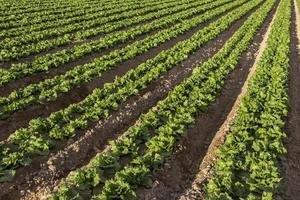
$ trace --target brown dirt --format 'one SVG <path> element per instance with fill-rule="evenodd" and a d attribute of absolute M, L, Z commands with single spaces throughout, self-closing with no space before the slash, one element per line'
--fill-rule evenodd
<path fill-rule="evenodd" d="M 41 191 L 41 188 L 52 189 L 58 182 L 62 178 L 72 170 L 86 164 L 96 153 L 105 148 L 108 140 L 115 138 L 131 126 L 141 113 L 145 112 L 153 106 L 160 100 L 166 97 L 167 93 L 184 79 L 190 75 L 195 63 L 202 62 L 215 53 L 224 43 L 237 29 L 241 23 L 236 23 L 227 31 L 226 31 L 214 40 L 210 41 L 181 65 L 174 68 L 157 80 L 151 84 L 137 96 L 130 98 L 128 102 L 121 105 L 119 111 L 112 113 L 109 119 L 92 124 L 89 131 L 80 133 L 81 136 L 58 144 L 58 148 L 49 156 L 41 158 L 35 158 L 31 166 L 19 169 L 17 173 L 18 178 L 11 183 L 4 184 L 0 186 L 1 191 L 0 198 L 11 199 L 19 198 L 21 194 L 25 194 L 25 190 Z M 187 36 L 182 36 L 181 39 L 183 39 Z M 161 48 L 155 51 L 160 52 Z M 244 18 L 239 21 L 246 20 Z"/>
<path fill-rule="evenodd" d="M 300 42 L 300 20 L 299 11 L 295 12 L 293 8 L 292 18 L 291 31 L 291 45 L 290 49 L 291 53 L 290 55 L 289 84 L 288 92 L 289 100 L 289 114 L 287 119 L 286 128 L 287 138 L 285 142 L 285 146 L 287 147 L 287 153 L 282 161 L 282 170 L 284 194 L 277 199 L 281 199 L 290 200 L 299 199 L 300 189 L 300 128 L 300 64 L 300 51 L 297 47 Z M 294 7 L 296 10 L 295 4 L 294 0 Z"/>
<path fill-rule="evenodd" d="M 226 120 L 234 105 L 239 94 L 240 95 L 245 82 L 248 79 L 249 71 L 254 64 L 257 52 L 260 47 L 259 45 L 263 39 L 269 24 L 276 9 L 274 7 L 268 18 L 264 23 L 262 28 L 255 37 L 253 42 L 246 52 L 242 55 L 236 68 L 230 75 L 220 95 L 214 104 L 210 106 L 207 113 L 200 115 L 197 119 L 195 127 L 189 129 L 186 137 L 185 137 L 180 141 L 174 154 L 166 164 L 162 170 L 158 171 L 155 175 L 155 185 L 150 189 L 140 189 L 139 194 L 139 199 L 158 199 L 162 200 L 179 199 L 200 199 L 202 195 L 198 188 L 194 192 L 193 184 L 199 174 L 199 166 L 207 154 L 210 144 L 219 128 L 222 127 L 222 123 Z M 212 154 L 207 160 L 211 159 L 214 160 L 214 155 Z"/>

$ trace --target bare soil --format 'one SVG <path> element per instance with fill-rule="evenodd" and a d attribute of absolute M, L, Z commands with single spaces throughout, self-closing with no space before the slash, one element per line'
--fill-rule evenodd
<path fill-rule="evenodd" d="M 287 138 L 285 142 L 285 145 L 287 149 L 287 154 L 282 160 L 282 165 L 283 187 L 283 194 L 277 199 L 294 200 L 299 199 L 300 189 L 300 124 L 300 52 L 299 47 L 300 42 L 299 31 L 297 36 L 297 26 L 300 32 L 300 19 L 299 12 L 295 13 L 295 0 L 294 2 L 294 7 L 292 15 L 291 34 L 290 58 L 289 79 L 289 86 L 288 90 L 289 102 L 289 112 L 287 120 L 286 127 Z"/>

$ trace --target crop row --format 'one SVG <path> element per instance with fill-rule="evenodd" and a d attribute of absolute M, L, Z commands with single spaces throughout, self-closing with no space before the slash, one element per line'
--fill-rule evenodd
<path fill-rule="evenodd" d="M 181 34 L 182 34 L 204 22 L 228 10 L 245 2 L 244 0 L 233 2 L 211 11 L 208 11 L 203 14 L 190 19 L 183 20 L 169 28 L 163 30 L 142 40 L 137 41 L 121 49 L 116 50 L 107 55 L 97 58 L 93 62 L 83 65 L 79 65 L 62 75 L 58 75 L 54 77 L 35 84 L 32 84 L 22 89 L 19 89 L 13 92 L 7 97 L 0 98 L 0 116 L 3 116 L 24 108 L 30 105 L 41 102 L 57 100 L 58 94 L 70 91 L 74 86 L 79 85 L 85 82 L 89 82 L 92 78 L 101 77 L 102 73 L 117 66 L 120 63 L 135 57 Z M 136 28 L 131 31 L 122 31 L 118 38 L 124 39 L 124 35 L 128 39 L 135 35 L 139 35 L 143 30 L 147 31 L 152 30 L 159 25 L 164 26 L 167 21 L 160 21 L 163 23 L 153 23 L 143 26 L 144 29 Z M 200 10 L 205 10 L 216 4 L 214 3 L 199 7 Z M 84 51 L 89 50 L 86 46 L 81 50 Z M 107 45 L 107 41 L 101 44 Z M 174 19 L 174 15 L 169 17 Z M 229 0 L 222 0 L 223 2 Z M 175 18 L 177 20 L 176 15 Z"/>
<path fill-rule="evenodd" d="M 63 64 L 79 59 L 84 56 L 88 55 L 95 52 L 98 52 L 104 49 L 110 48 L 118 44 L 123 43 L 131 39 L 134 39 L 138 36 L 165 28 L 175 23 L 192 16 L 213 8 L 224 3 L 228 2 L 228 0 L 221 0 L 211 4 L 212 5 L 202 5 L 200 4 L 212 2 L 208 0 L 201 3 L 191 3 L 190 5 L 195 7 L 190 10 L 188 5 L 184 5 L 182 6 L 188 9 L 177 13 L 175 13 L 171 16 L 166 16 L 143 25 L 112 33 L 96 41 L 90 42 L 57 52 L 53 54 L 49 54 L 45 56 L 38 57 L 30 64 L 13 64 L 9 70 L 0 70 L 1 77 L 0 80 L 0 85 L 2 85 L 16 79 L 38 72 L 47 71 L 52 68 L 57 67 Z M 179 11 L 183 7 L 181 6 L 176 7 L 154 13 L 146 16 L 142 16 L 129 20 L 128 19 L 129 23 L 136 23 L 140 22 L 144 20 L 149 20 L 149 16 L 152 17 L 161 17 L 161 16 L 171 12 L 171 13 Z M 111 26 L 113 27 L 105 26 L 101 32 L 112 31 L 113 29 L 119 27 Z M 101 29 L 97 29 L 97 33 L 101 34 L 100 33 Z M 119 25 L 123 26 L 122 23 Z"/>
<path fill-rule="evenodd" d="M 287 93 L 289 58 L 290 31 L 291 15 L 291 0 L 282 0 L 281 2 L 267 42 L 267 46 L 260 60 L 255 74 L 250 81 L 247 93 L 241 104 L 234 123 L 229 132 L 224 145 L 221 147 L 213 176 L 207 186 L 207 199 L 273 199 L 275 195 L 280 189 L 279 184 L 281 180 L 279 163 L 280 159 L 286 151 L 282 142 L 286 136 L 284 129 L 285 121 L 288 111 L 288 107 L 287 103 L 288 97 Z"/>
<path fill-rule="evenodd" d="M 90 162 L 87 166 L 70 174 L 67 179 L 59 188 L 57 193 L 50 198 L 53 200 L 67 198 L 80 199 L 82 190 L 90 190 L 103 183 L 103 190 L 91 199 L 112 199 L 115 197 L 122 199 L 136 199 L 135 189 L 139 186 L 148 187 L 152 185 L 151 172 L 161 166 L 164 162 L 171 154 L 175 145 L 177 140 L 186 133 L 188 127 L 194 123 L 196 116 L 207 109 L 208 105 L 214 102 L 217 96 L 224 85 L 225 80 L 238 63 L 240 55 L 245 51 L 276 1 L 274 0 L 264 2 L 262 7 L 249 17 L 236 33 L 230 38 L 219 52 L 203 64 L 195 68 L 191 76 L 185 80 L 172 91 L 168 94 L 167 98 L 159 102 L 157 106 L 153 108 L 147 113 L 141 116 L 135 125 L 131 126 L 120 140 L 110 142 L 111 146 L 110 150 L 97 154 Z M 131 158 L 130 163 L 123 166 L 120 161 L 124 157 Z M 144 144 L 146 148 L 142 152 L 140 148 Z"/>
<path fill-rule="evenodd" d="M 215 37 L 228 28 L 236 21 L 246 14 L 250 10 L 256 7 L 263 0 L 254 0 L 244 4 L 195 33 L 191 38 L 178 43 L 170 49 L 161 52 L 154 58 L 149 60 L 128 72 L 123 76 L 115 79 L 114 83 L 106 83 L 102 89 L 96 89 L 81 102 L 71 105 L 67 108 L 53 113 L 47 118 L 38 118 L 30 121 L 29 127 L 19 129 L 10 135 L 7 141 L 1 145 L 2 152 L 0 152 L 2 158 L 1 165 L 3 180 L 14 173 L 14 169 L 20 166 L 29 164 L 30 158 L 37 154 L 44 154 L 48 152 L 51 146 L 50 141 L 45 138 L 57 139 L 61 139 L 74 136 L 76 129 L 82 129 L 86 128 L 89 121 L 107 118 L 112 110 L 116 110 L 120 104 L 131 96 L 136 94 L 154 80 L 160 77 L 163 72 L 165 72 L 189 57 L 187 56 L 200 48 L 204 44 Z M 9 144 L 13 144 L 17 146 L 14 150 L 9 148 Z M 185 23 L 194 23 L 191 20 Z M 49 135 L 45 137 L 45 134 Z"/>

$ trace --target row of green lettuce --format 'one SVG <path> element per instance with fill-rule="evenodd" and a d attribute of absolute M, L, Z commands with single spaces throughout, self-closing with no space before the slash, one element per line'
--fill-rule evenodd
<path fill-rule="evenodd" d="M 53 101 L 57 99 L 61 93 L 65 93 L 71 91 L 76 86 L 89 82 L 96 77 L 101 77 L 103 72 L 104 72 L 118 66 L 120 63 L 124 62 L 152 49 L 169 40 L 183 34 L 205 22 L 245 2 L 245 0 L 239 0 L 216 8 L 212 10 L 209 9 L 219 3 L 213 3 L 198 7 L 198 9 L 193 12 L 198 12 L 202 10 L 209 10 L 200 15 L 190 18 L 182 20 L 170 27 L 162 30 L 154 34 L 150 35 L 143 40 L 139 40 L 123 48 L 111 52 L 93 60 L 93 62 L 82 65 L 79 65 L 68 71 L 64 74 L 55 76 L 37 83 L 28 85 L 24 88 L 21 88 L 14 91 L 6 97 L 0 97 L 0 116 L 3 117 L 8 116 L 12 113 L 34 104 L 38 104 L 49 101 Z M 164 27 L 165 24 L 169 22 L 169 18 L 176 21 L 178 16 L 169 16 L 165 20 L 159 21 L 162 23 L 152 23 L 126 31 L 121 33 L 120 37 L 123 38 L 124 36 L 128 39 L 133 35 L 139 35 L 141 30 L 148 32 L 154 28 Z M 90 50 L 85 46 L 87 48 L 79 49 L 84 52 Z M 76 54 L 67 55 L 65 53 L 66 57 L 76 55 Z M 186 13 L 181 13 L 184 17 L 188 14 Z M 224 3 L 229 0 L 220 0 Z M 96 44 L 95 48 L 102 46 Z M 103 43 L 106 45 L 109 43 Z"/>
<path fill-rule="evenodd" d="M 125 6 L 119 7 L 115 7 L 111 10 L 104 12 L 97 12 L 90 16 L 90 19 L 82 17 L 82 22 L 74 23 L 58 29 L 56 27 L 51 30 L 47 29 L 41 32 L 26 34 L 18 37 L 12 38 L 7 38 L 1 41 L 0 42 L 0 62 L 16 60 L 23 57 L 38 53 L 42 51 L 49 50 L 60 46 L 69 44 L 76 40 L 77 36 L 96 27 L 104 25 L 100 28 L 110 27 L 117 29 L 116 24 L 119 20 L 123 23 L 122 19 L 131 21 L 131 17 L 142 15 L 149 12 L 154 12 L 172 5 L 165 4 L 161 1 L 157 2 L 158 1 L 151 0 L 150 2 L 142 4 L 136 4 Z M 182 3 L 177 1 L 171 0 L 163 0 L 173 2 L 174 6 L 182 4 Z M 124 24 L 123 26 L 119 24 L 119 28 L 125 27 L 129 25 Z M 80 30 L 78 34 L 73 32 Z"/>
<path fill-rule="evenodd" d="M 230 73 L 238 64 L 239 59 L 242 54 L 248 47 L 275 4 L 276 0 L 268 0 L 248 18 L 244 23 L 225 44 L 220 51 L 207 61 L 194 69 L 192 75 L 177 86 L 168 94 L 167 98 L 159 102 L 158 105 L 140 117 L 136 124 L 130 127 L 121 139 L 110 142 L 111 146 L 109 150 L 99 153 L 92 159 L 88 165 L 71 173 L 63 183 L 62 182 L 57 192 L 49 198 L 53 200 L 72 199 L 98 199 L 100 200 L 119 199 L 129 200 L 138 199 L 135 191 L 138 187 L 150 187 L 152 183 L 151 175 L 154 170 L 158 169 L 171 154 L 176 145 L 176 141 L 186 134 L 188 127 L 195 123 L 195 118 L 207 109 L 208 106 L 214 102 L 224 85 L 225 81 Z M 122 162 L 125 157 L 128 164 Z M 88 191 L 93 191 L 94 195 L 85 195 L 92 193 Z"/>
<path fill-rule="evenodd" d="M 279 185 L 281 180 L 279 163 L 281 158 L 286 151 L 282 142 L 286 136 L 284 129 L 285 121 L 288 111 L 288 100 L 287 89 L 288 79 L 290 34 L 291 12 L 291 0 L 282 0 L 268 39 L 266 48 L 260 60 L 255 74 L 250 81 L 247 93 L 241 104 L 233 125 L 229 132 L 224 145 L 219 149 L 218 158 L 213 175 L 207 186 L 207 198 L 212 200 L 217 199 L 273 199 L 275 194 L 281 191 Z"/>
<path fill-rule="evenodd" d="M 20 128 L 10 135 L 6 142 L 2 143 L 0 153 L 1 157 L 0 166 L 2 176 L 0 180 L 4 181 L 13 176 L 16 168 L 30 164 L 30 158 L 39 155 L 47 154 L 54 145 L 56 140 L 73 137 L 78 129 L 86 129 L 89 122 L 107 118 L 112 111 L 118 109 L 119 105 L 127 100 L 130 96 L 137 95 L 139 91 L 145 88 L 152 82 L 157 79 L 165 72 L 176 66 L 181 62 L 187 59 L 189 55 L 230 27 L 235 22 L 257 6 L 263 1 L 261 0 L 253 0 L 246 3 L 198 31 L 189 39 L 179 42 L 172 48 L 161 52 L 155 57 L 141 64 L 136 68 L 129 70 L 124 76 L 116 78 L 114 82 L 105 84 L 101 89 L 97 88 L 88 96 L 82 101 L 59 111 L 52 113 L 48 118 L 39 118 L 31 120 L 27 128 Z M 190 20 L 191 24 L 194 21 Z"/>
<path fill-rule="evenodd" d="M 188 5 L 177 6 L 173 8 L 165 9 L 151 14 L 130 19 L 125 19 L 128 25 L 152 19 L 154 20 L 142 25 L 115 32 L 103 37 L 98 40 L 74 46 L 74 47 L 62 50 L 52 54 L 38 57 L 30 63 L 13 64 L 8 70 L 0 69 L 0 86 L 12 81 L 22 77 L 28 76 L 35 73 L 48 71 L 49 69 L 59 67 L 64 64 L 77 60 L 83 57 L 102 50 L 111 48 L 117 45 L 128 41 L 132 39 L 135 39 L 139 36 L 166 28 L 185 19 L 206 11 L 229 1 L 221 0 L 208 5 L 204 3 L 210 3 L 213 0 L 207 0 L 199 3 L 191 3 Z M 86 32 L 82 32 L 82 37 L 87 37 L 92 34 L 93 35 L 110 32 L 120 27 L 124 21 L 116 22 L 112 24 L 106 24 L 105 26 L 101 26 L 92 30 L 87 30 Z"/>

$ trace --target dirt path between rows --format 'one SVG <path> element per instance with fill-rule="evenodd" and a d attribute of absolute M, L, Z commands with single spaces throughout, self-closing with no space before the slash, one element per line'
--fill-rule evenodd
<path fill-rule="evenodd" d="M 255 71 L 257 63 L 262 51 L 266 45 L 266 38 L 270 31 L 269 24 L 273 22 L 273 17 L 277 6 L 275 6 L 264 23 L 261 29 L 255 37 L 253 42 L 246 52 L 242 55 L 237 68 L 231 74 L 226 82 L 221 94 L 214 105 L 210 106 L 207 113 L 197 119 L 196 123 L 196 127 L 189 130 L 187 135 L 180 143 L 174 155 L 166 164 L 164 168 L 155 175 L 155 186 L 150 189 L 142 189 L 139 195 L 140 199 L 145 199 L 149 200 L 156 199 L 162 200 L 179 199 L 199 199 L 202 197 L 201 188 L 203 181 L 207 179 L 207 174 L 215 160 L 215 151 L 223 142 L 224 138 L 229 126 L 232 122 L 241 100 L 245 94 L 247 90 L 248 81 Z M 199 164 L 200 162 L 200 174 L 199 171 Z M 217 132 L 215 137 L 215 132 Z"/>
<path fill-rule="evenodd" d="M 299 47 L 300 41 L 300 16 L 299 11 L 296 7 L 296 1 L 294 0 L 294 7 L 292 15 L 291 34 L 290 60 L 289 79 L 289 87 L 288 91 L 289 101 L 289 112 L 286 125 L 287 140 L 285 141 L 285 145 L 287 149 L 287 153 L 282 162 L 283 190 L 284 194 L 277 199 L 294 200 L 299 199 L 300 189 L 300 123 L 300 51 Z"/>

